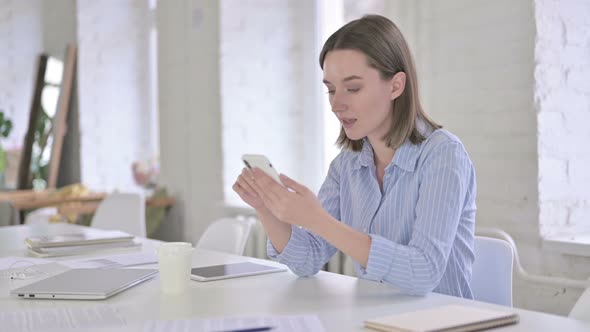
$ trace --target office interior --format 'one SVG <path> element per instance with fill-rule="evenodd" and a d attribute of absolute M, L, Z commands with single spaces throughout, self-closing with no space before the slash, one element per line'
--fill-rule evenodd
<path fill-rule="evenodd" d="M 590 272 L 590 148 L 588 144 L 590 113 L 590 1 L 519 0 L 515 1 L 419 0 L 202 0 L 132 0 L 110 1 L 66 0 L 0 0 L 0 110 L 13 125 L 7 137 L 0 136 L 0 143 L 6 156 L 2 193 L 15 190 L 33 98 L 36 65 L 40 54 L 46 54 L 63 66 L 68 45 L 77 47 L 76 69 L 56 187 L 84 193 L 141 192 L 148 197 L 162 189 L 171 200 L 152 212 L 160 217 L 148 236 L 157 240 L 197 242 L 209 224 L 223 217 L 256 216 L 230 188 L 243 167 L 240 157 L 245 153 L 266 154 L 276 168 L 317 192 L 325 176 L 330 160 L 339 152 L 334 144 L 340 125 L 329 108 L 317 57 L 325 39 L 342 24 L 367 14 L 383 14 L 398 25 L 408 41 L 418 68 L 422 102 L 427 113 L 462 140 L 477 173 L 477 204 L 476 229 L 482 235 L 514 240 L 513 306 L 567 317 L 588 285 Z M 8 203 L 0 210 L 3 227 L 15 222 Z M 249 243 L 244 254 L 266 259 L 264 249 Z M 344 256 L 331 271 L 353 274 Z M 56 107 L 59 90 L 42 101 L 45 108 Z M 48 189 L 42 179 L 33 184 L 39 190 Z M 252 236 L 262 236 L 260 228 L 254 227 Z"/>

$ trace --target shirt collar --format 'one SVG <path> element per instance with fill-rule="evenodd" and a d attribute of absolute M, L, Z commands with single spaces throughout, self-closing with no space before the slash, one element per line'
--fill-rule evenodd
<path fill-rule="evenodd" d="M 414 172 L 415 170 L 420 150 L 420 144 L 413 144 L 407 139 L 398 149 L 395 153 L 393 158 L 390 164 L 386 169 L 392 165 L 396 165 L 402 169 L 409 172 Z"/>
<path fill-rule="evenodd" d="M 355 169 L 359 169 L 362 167 L 366 167 L 370 165 L 370 164 L 374 162 L 374 156 L 373 151 L 368 139 L 365 137 L 363 140 L 362 148 L 360 152 L 357 157 L 357 160 L 355 165 Z"/>
<path fill-rule="evenodd" d="M 415 171 L 417 161 L 420 149 L 420 144 L 416 145 L 412 143 L 407 139 L 398 149 L 395 153 L 393 158 L 389 165 L 386 168 L 386 172 L 391 169 L 391 165 L 396 165 L 400 168 L 406 171 L 411 172 Z M 355 169 L 359 169 L 362 167 L 366 167 L 373 163 L 374 163 L 374 155 L 372 147 L 367 138 L 364 138 L 362 149 L 359 154 L 355 165 Z"/>

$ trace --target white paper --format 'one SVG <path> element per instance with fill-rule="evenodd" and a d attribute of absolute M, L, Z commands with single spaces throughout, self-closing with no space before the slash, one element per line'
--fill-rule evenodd
<path fill-rule="evenodd" d="M 204 332 L 223 331 L 228 331 L 252 328 L 265 327 L 272 327 L 271 332 L 298 332 L 302 331 L 315 332 L 321 332 L 325 331 L 317 315 L 284 315 L 280 316 L 264 316 L 234 317 L 207 319 L 147 321 L 144 325 L 143 332 L 183 332 L 200 331 Z"/>
<path fill-rule="evenodd" d="M 53 261 L 45 259 L 25 257 L 14 257 L 6 257 L 0 258 L 0 270 L 4 270 L 9 269 L 11 270 L 16 269 L 22 269 L 36 265 L 43 264 L 52 263 Z"/>
<path fill-rule="evenodd" d="M 71 268 L 116 268 L 130 266 L 149 264 L 157 263 L 157 258 L 155 253 L 143 252 L 134 253 L 88 258 L 59 261 L 59 264 L 61 264 Z"/>
<path fill-rule="evenodd" d="M 0 312 L 0 324 L 2 331 L 21 332 L 29 332 L 45 330 L 59 330 L 81 328 L 117 326 L 124 326 L 128 323 L 119 312 L 111 307 L 106 305 L 98 306 L 52 309 L 32 310 L 12 312 Z"/>

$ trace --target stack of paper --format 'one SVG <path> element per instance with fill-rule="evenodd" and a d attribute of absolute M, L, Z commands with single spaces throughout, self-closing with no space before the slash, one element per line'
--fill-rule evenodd
<path fill-rule="evenodd" d="M 47 257 L 86 254 L 98 251 L 124 249 L 137 247 L 141 245 L 139 242 L 134 241 L 134 237 L 130 234 L 119 231 L 103 230 L 94 230 L 90 233 L 83 233 L 85 232 L 49 236 L 29 237 L 25 241 L 31 254 L 38 257 Z"/>
<path fill-rule="evenodd" d="M 119 308 L 105 305 L 93 306 L 82 306 L 78 305 L 67 308 L 63 308 L 17 311 L 0 310 L 0 325 L 3 331 L 20 332 L 43 331 L 78 331 L 81 329 L 85 330 L 89 328 L 108 328 L 108 331 L 118 326 L 127 327 L 127 322 L 125 318 L 121 313 Z"/>
<path fill-rule="evenodd" d="M 477 331 L 505 325 L 517 323 L 519 319 L 518 314 L 508 309 L 505 311 L 485 309 L 456 305 L 448 305 L 434 308 L 380 317 L 365 321 L 365 326 L 379 331 L 394 332 L 462 332 Z"/>
<path fill-rule="evenodd" d="M 65 260 L 60 260 L 58 264 L 64 265 L 70 268 L 92 268 L 107 269 L 141 265 L 157 263 L 158 262 L 157 257 L 154 252 L 137 252 L 139 253 L 120 254 L 88 258 L 81 258 Z"/>
<path fill-rule="evenodd" d="M 318 316 L 314 315 L 270 315 L 266 316 L 239 316 L 204 319 L 178 320 L 166 320 L 148 321 L 143 324 L 143 332 L 187 332 L 198 331 L 207 332 L 230 331 L 254 331 L 287 332 L 326 332 Z"/>

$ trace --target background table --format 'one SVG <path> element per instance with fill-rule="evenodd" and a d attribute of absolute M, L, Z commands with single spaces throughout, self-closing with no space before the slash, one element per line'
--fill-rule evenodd
<path fill-rule="evenodd" d="M 103 193 L 91 193 L 81 196 L 68 196 L 56 195 L 56 192 L 47 190 L 38 192 L 27 190 L 7 192 L 0 191 L 0 202 L 7 202 L 18 214 L 21 211 L 36 209 L 46 207 L 56 207 L 59 213 L 63 215 L 70 214 L 93 214 L 102 201 L 109 194 Z M 172 206 L 177 202 L 174 197 L 167 196 L 163 197 L 146 197 L 146 207 L 159 208 L 167 208 Z M 23 223 L 24 219 L 19 221 Z"/>

